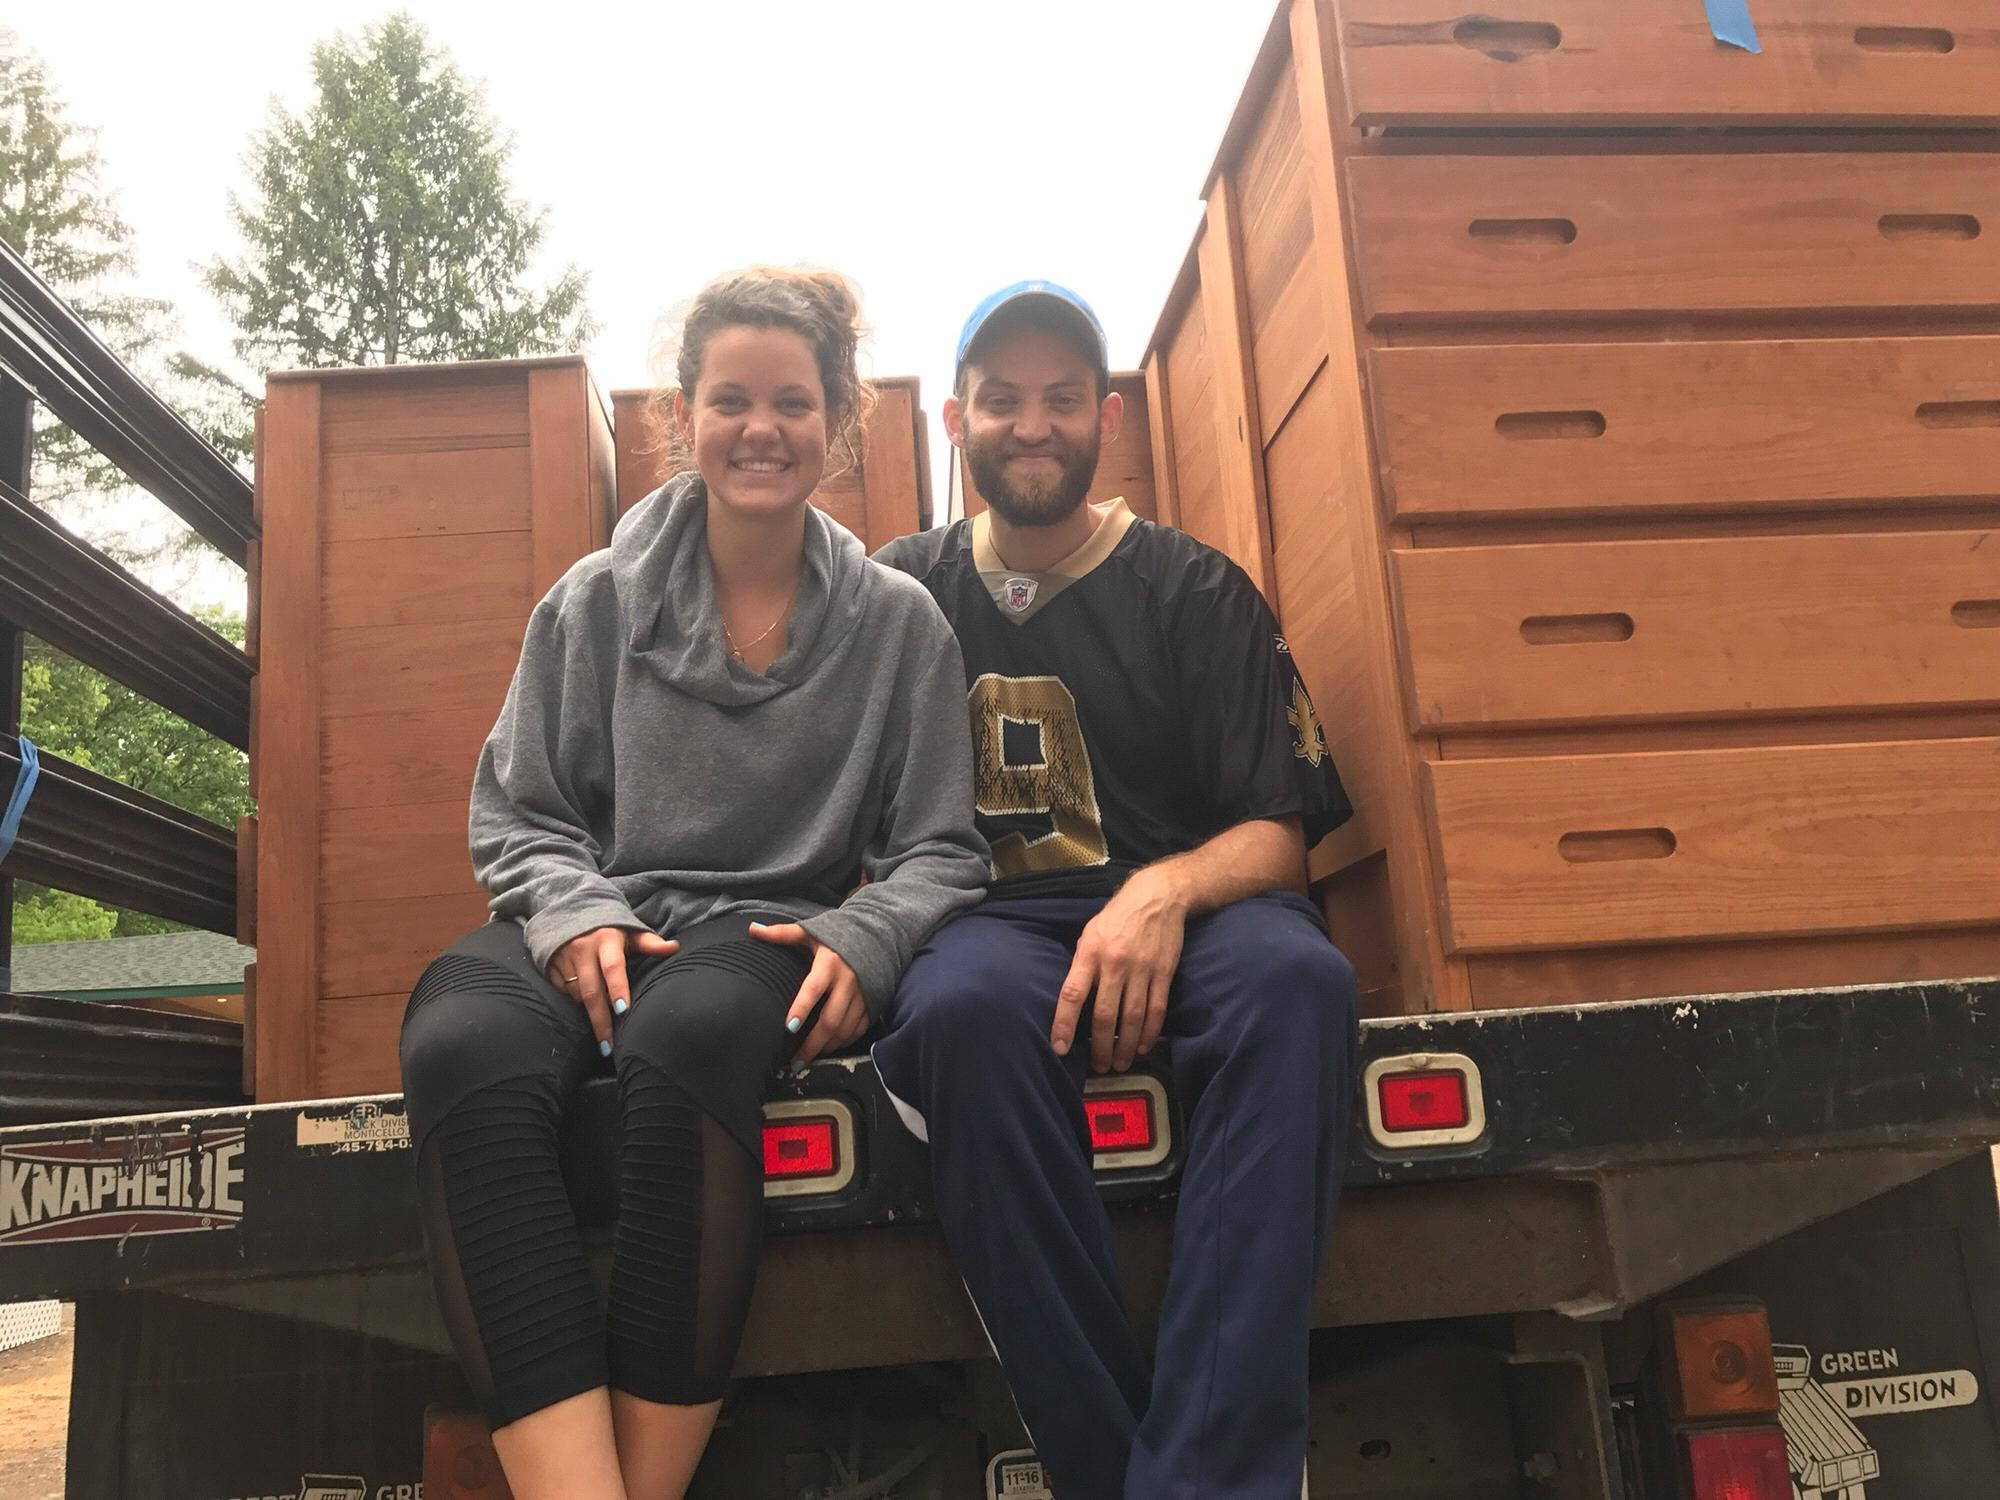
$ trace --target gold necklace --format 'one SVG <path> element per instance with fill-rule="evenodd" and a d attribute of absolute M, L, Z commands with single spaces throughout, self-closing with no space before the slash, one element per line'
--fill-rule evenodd
<path fill-rule="evenodd" d="M 740 646 L 736 645 L 725 615 L 718 601 L 718 615 L 722 625 L 729 654 L 740 661 L 745 661 L 745 652 L 753 648 L 769 637 L 786 619 L 798 586 L 797 578 L 776 619 L 758 636 Z"/>

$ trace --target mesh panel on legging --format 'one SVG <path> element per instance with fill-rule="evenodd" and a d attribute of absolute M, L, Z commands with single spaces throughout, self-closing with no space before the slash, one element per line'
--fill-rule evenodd
<path fill-rule="evenodd" d="M 606 1385 L 603 1324 L 558 1161 L 554 1102 L 539 1079 L 494 1084 L 466 1097 L 436 1125 L 420 1150 L 424 1228 L 438 1304 L 464 1372 L 490 1424 L 497 1428 L 568 1397 Z"/>
<path fill-rule="evenodd" d="M 609 1361 L 612 1386 L 648 1401 L 694 1406 L 722 1397 L 747 1313 L 762 1236 L 761 1162 L 753 1158 L 677 1084 L 647 1061 L 629 1055 L 620 1060 L 619 1074 L 625 1102 L 619 1217 L 615 1235 L 609 1318 Z"/>
<path fill-rule="evenodd" d="M 810 964 L 803 950 L 750 940 L 741 916 L 703 923 L 682 933 L 682 953 L 635 969 L 633 1005 L 616 1030 L 624 1140 L 609 1329 L 597 1310 L 559 1163 L 557 1140 L 562 1110 L 595 1061 L 595 1044 L 581 1010 L 534 971 L 517 927 L 494 923 L 462 940 L 427 972 L 406 1016 L 401 1057 L 413 1131 L 424 1173 L 426 1222 L 439 1301 L 466 1370 L 495 1426 L 605 1383 L 664 1404 L 697 1404 L 720 1396 L 741 1334 L 761 1236 L 760 1102 L 770 1070 L 784 1048 L 784 1014 Z"/>

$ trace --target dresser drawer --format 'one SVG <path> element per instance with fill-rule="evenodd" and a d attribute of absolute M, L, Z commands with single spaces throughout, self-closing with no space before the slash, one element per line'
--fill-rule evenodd
<path fill-rule="evenodd" d="M 1339 41 L 1351 117 L 1359 124 L 1512 125 L 1674 122 L 1779 123 L 1989 123 L 2000 117 L 2000 21 L 1988 0 L 1761 0 L 1752 6 L 1761 54 L 1717 43 L 1700 4 L 1623 0 L 1514 0 L 1489 13 L 1433 18 L 1402 0 L 1336 0 Z"/>
<path fill-rule="evenodd" d="M 1437 730 L 2000 704 L 2000 539 L 1983 530 L 1883 534 L 1578 543 L 1397 551 L 1390 555 L 1416 727 Z"/>
<path fill-rule="evenodd" d="M 2000 919 L 2000 738 L 1441 762 L 1423 768 L 1442 876 L 1446 942 L 1453 952 L 1497 952 L 1683 940 L 1974 925 Z"/>
<path fill-rule="evenodd" d="M 1955 153 L 1553 156 L 1370 156 L 1350 160 L 1348 173 L 1363 303 L 1369 322 L 1888 309 L 1989 309 L 2000 306 L 2000 155 Z"/>
<path fill-rule="evenodd" d="M 1991 496 L 2000 481 L 2000 336 L 1907 338 L 1382 348 L 1371 354 L 1372 398 L 1385 495 L 1398 519 L 1420 520 L 1549 514 L 1724 511 L 1811 505 L 1932 501 Z"/>

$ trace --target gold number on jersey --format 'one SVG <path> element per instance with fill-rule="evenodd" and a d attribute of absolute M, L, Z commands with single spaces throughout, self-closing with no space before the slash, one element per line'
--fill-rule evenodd
<path fill-rule="evenodd" d="M 1088 755 L 1073 696 L 1059 678 L 1048 676 L 1013 678 L 988 673 L 978 678 L 969 692 L 975 759 L 976 806 L 986 816 L 1046 815 L 1054 831 L 1031 840 L 1016 832 L 1005 835 L 992 843 L 995 878 L 1104 864 L 1109 858 Z M 1005 755 L 1007 723 L 1035 728 L 1040 744 L 1040 760 L 1010 763 Z"/>

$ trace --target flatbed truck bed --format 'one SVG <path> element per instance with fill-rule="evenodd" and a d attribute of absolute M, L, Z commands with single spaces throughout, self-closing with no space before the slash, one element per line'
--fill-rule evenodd
<path fill-rule="evenodd" d="M 1773 1244 L 1977 1158 L 2000 1136 L 2000 979 L 1374 1020 L 1362 1025 L 1363 1074 L 1458 1075 L 1480 1120 L 1474 1140 L 1406 1147 L 1358 1100 L 1344 1199 L 1313 1319 L 1358 1340 L 1412 1327 L 1498 1330 L 1511 1368 L 1594 1372 L 1555 1406 L 1595 1431 L 1604 1474 L 1616 1472 L 1614 1331 L 1656 1300 Z M 175 1348 L 194 1366 L 220 1371 L 254 1326 L 293 1328 L 300 1340 L 375 1350 L 374 1363 L 430 1360 L 431 1380 L 452 1380 L 425 1273 L 402 1099 L 385 1097 L 200 1110 L 0 1130 L 0 1300 L 59 1297 L 79 1302 L 79 1361 L 125 1361 L 103 1388 L 137 1391 L 133 1350 Z M 989 1351 L 932 1221 L 924 1147 L 902 1126 L 865 1055 L 820 1061 L 777 1087 L 766 1120 L 832 1123 L 834 1187 L 769 1196 L 765 1258 L 737 1371 L 743 1378 L 984 1363 Z M 1161 1106 L 1141 1150 L 1122 1140 L 1099 1157 L 1135 1318 L 1148 1327 L 1164 1288 L 1179 1145 L 1169 1074 L 1149 1069 L 1098 1086 Z M 589 1084 L 567 1145 L 579 1219 L 598 1232 L 615 1216 L 612 1084 Z M 129 1442 L 158 1423 L 133 1407 L 101 1418 Z M 100 1473 L 74 1494 L 133 1494 Z M 101 1462 L 108 1449 L 87 1445 L 71 1464 Z M 418 1412 L 408 1411 L 403 1448 L 416 1443 Z M 381 1426 L 380 1392 L 363 1426 Z M 2000 1337 L 1984 1303 L 1977 1321 Z"/>

